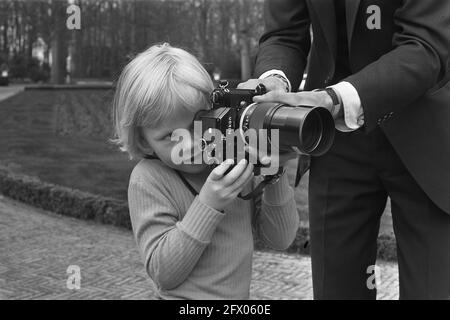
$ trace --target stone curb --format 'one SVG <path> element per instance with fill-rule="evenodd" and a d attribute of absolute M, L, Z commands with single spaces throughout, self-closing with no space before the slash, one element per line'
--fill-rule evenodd
<path fill-rule="evenodd" d="M 86 220 L 92 220 L 102 223 L 126 228 L 131 230 L 131 222 L 129 216 L 128 207 L 126 202 L 115 199 L 97 195 L 41 181 L 39 178 L 18 174 L 11 173 L 7 170 L 0 168 L 0 193 L 12 199 L 26 203 L 39 208 L 59 214 Z M 298 231 L 296 238 L 293 243 L 285 252 L 310 255 L 309 240 L 309 228 L 305 225 L 301 225 Z M 381 235 L 378 239 L 378 258 L 387 261 L 396 261 L 396 242 L 394 238 L 388 235 Z M 255 247 L 257 250 L 270 251 L 274 251 L 264 245 L 261 240 L 255 238 Z"/>

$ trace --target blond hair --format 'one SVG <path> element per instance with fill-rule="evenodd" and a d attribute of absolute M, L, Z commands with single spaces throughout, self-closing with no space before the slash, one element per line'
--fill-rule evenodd
<path fill-rule="evenodd" d="M 144 127 L 151 127 L 165 120 L 179 108 L 183 107 L 195 111 L 209 107 L 209 96 L 213 88 L 213 83 L 208 73 L 194 56 L 182 49 L 173 47 L 166 43 L 161 45 L 154 45 L 138 55 L 124 68 L 118 80 L 113 105 L 113 113 L 115 132 L 115 137 L 112 141 L 118 145 L 122 151 L 127 152 L 131 158 L 141 158 L 149 151 L 140 129 Z"/>

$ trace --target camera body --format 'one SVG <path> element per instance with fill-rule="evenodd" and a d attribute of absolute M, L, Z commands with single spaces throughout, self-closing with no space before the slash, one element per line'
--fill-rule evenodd
<path fill-rule="evenodd" d="M 240 117 L 243 109 L 254 103 L 253 102 L 253 97 L 265 94 L 267 89 L 261 84 L 255 90 L 237 89 L 232 89 L 228 88 L 228 83 L 225 81 L 221 81 L 218 88 L 211 93 L 211 97 L 212 109 L 205 112 L 201 113 L 199 118 L 202 123 L 202 127 L 208 129 L 219 129 L 225 136 L 228 130 L 234 130 L 238 129 Z"/>
<path fill-rule="evenodd" d="M 209 148 L 210 156 L 217 164 L 227 159 L 241 160 L 243 156 L 255 165 L 255 174 L 259 174 L 262 164 L 256 159 L 249 158 L 249 154 L 244 151 L 246 145 L 257 150 L 258 154 L 262 153 L 270 155 L 274 153 L 293 152 L 314 156 L 320 156 L 329 150 L 334 140 L 335 126 L 333 117 L 327 109 L 319 106 L 315 107 L 291 106 L 275 103 L 263 103 L 259 104 L 253 103 L 253 97 L 266 94 L 266 88 L 261 84 L 252 90 L 244 89 L 229 89 L 227 81 L 221 81 L 218 87 L 211 94 L 212 109 L 198 113 L 195 120 L 201 122 L 204 131 L 203 146 Z"/>
<path fill-rule="evenodd" d="M 228 83 L 225 81 L 221 81 L 218 88 L 214 89 L 210 96 L 212 106 L 211 110 L 201 112 L 197 114 L 196 120 L 201 122 L 203 130 L 207 132 L 211 132 L 215 130 L 220 133 L 221 139 L 217 137 L 213 138 L 204 136 L 202 144 L 205 150 L 207 145 L 210 150 L 209 159 L 213 162 L 218 164 L 228 159 L 233 159 L 235 163 L 244 158 L 251 162 L 250 155 L 242 148 L 250 142 L 239 133 L 243 111 L 253 104 L 253 97 L 265 94 L 267 89 L 262 84 L 253 90 L 228 88 Z M 252 162 L 255 167 L 255 175 L 260 175 L 260 169 L 263 165 L 256 158 Z"/>

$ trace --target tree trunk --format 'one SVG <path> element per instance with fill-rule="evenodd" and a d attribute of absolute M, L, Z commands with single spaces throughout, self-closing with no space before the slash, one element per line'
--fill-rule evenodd
<path fill-rule="evenodd" d="M 240 12 L 239 13 L 239 37 L 240 47 L 241 69 L 241 80 L 245 81 L 251 78 L 251 70 L 250 47 L 249 43 L 250 41 L 249 36 L 249 32 L 248 13 L 249 15 L 248 1 L 244 0 L 240 0 L 239 3 Z"/>
<path fill-rule="evenodd" d="M 3 50 L 7 57 L 9 57 L 8 42 L 8 16 L 9 15 L 5 14 L 5 17 L 3 25 L 3 38 L 4 36 Z M 6 9 L 5 11 L 6 13 L 8 9 Z M 8 4 L 5 5 L 8 6 Z"/>
<path fill-rule="evenodd" d="M 72 79 L 80 77 L 82 73 L 83 59 L 83 49 L 82 51 L 83 43 L 82 30 L 77 30 L 74 34 L 74 40 L 73 38 L 74 43 L 73 52 L 73 63 L 71 72 L 72 74 Z M 80 11 L 83 12 L 82 4 L 82 0 L 78 4 L 80 7 Z M 82 22 L 82 27 L 83 29 L 83 24 L 84 22 L 82 19 L 81 24 Z"/>
<path fill-rule="evenodd" d="M 130 21 L 131 25 L 130 24 L 131 30 L 130 39 L 131 41 L 130 46 L 131 52 L 135 53 L 136 51 L 136 18 L 137 10 L 136 5 L 137 7 L 136 0 L 134 0 L 132 4 Z"/>
<path fill-rule="evenodd" d="M 62 1 L 52 0 L 52 16 L 54 24 L 52 41 L 51 42 L 52 61 L 51 72 L 51 82 L 55 84 L 60 84 L 64 83 L 66 59 L 64 43 L 65 13 L 64 7 Z"/>
<path fill-rule="evenodd" d="M 200 8 L 196 8 L 198 15 L 196 16 L 197 22 L 197 36 L 198 34 L 197 40 L 198 46 L 197 53 L 201 61 L 205 61 L 210 59 L 209 51 L 210 51 L 209 45 L 208 32 L 208 16 L 210 5 L 209 0 L 197 0 L 192 3 Z"/>

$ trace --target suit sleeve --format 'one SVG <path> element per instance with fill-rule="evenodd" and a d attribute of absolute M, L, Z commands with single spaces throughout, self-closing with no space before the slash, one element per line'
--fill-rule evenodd
<path fill-rule="evenodd" d="M 366 132 L 370 132 L 385 119 L 397 113 L 424 95 L 444 79 L 449 65 L 450 31 L 450 1 L 436 0 L 421 1 L 417 0 L 404 0 L 402 6 L 394 13 L 394 21 L 401 31 L 395 34 L 393 38 L 394 49 L 360 71 L 344 80 L 353 85 L 359 94 L 364 112 L 364 119 Z"/>
<path fill-rule="evenodd" d="M 261 75 L 270 70 L 280 70 L 284 72 L 291 83 L 293 91 L 298 91 L 307 62 L 307 58 L 310 48 L 311 43 L 310 34 L 310 21 L 307 6 L 305 0 L 266 0 L 264 12 L 265 18 L 265 32 L 260 40 L 258 53 L 255 68 L 255 78 L 259 78 Z"/>

